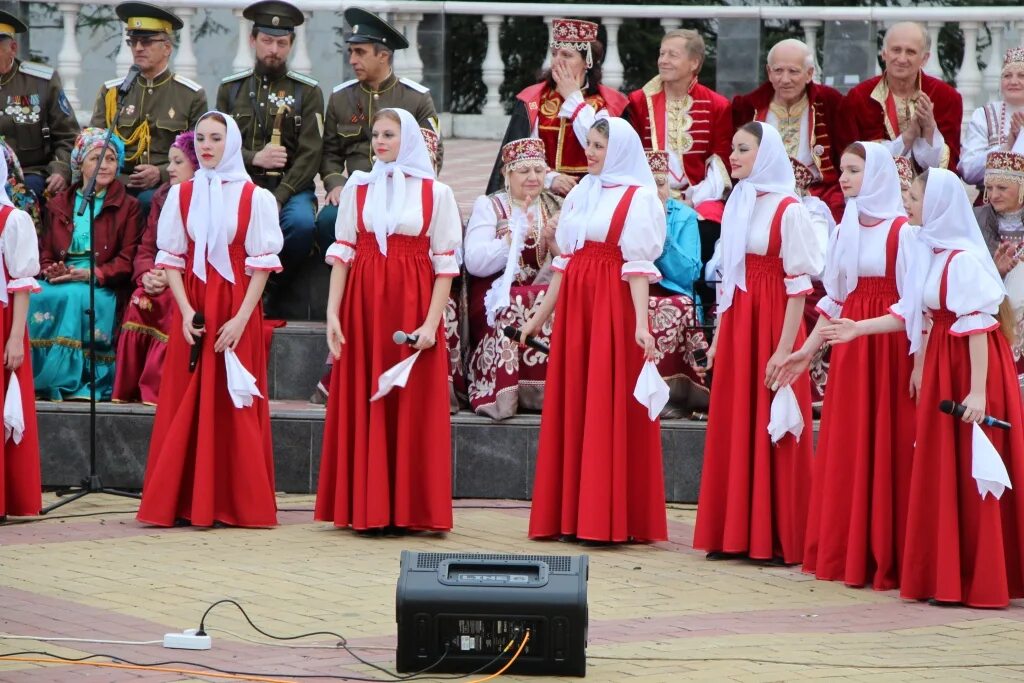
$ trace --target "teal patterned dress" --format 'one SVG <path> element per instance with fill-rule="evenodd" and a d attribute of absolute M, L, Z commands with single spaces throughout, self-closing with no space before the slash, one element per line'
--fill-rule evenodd
<path fill-rule="evenodd" d="M 31 342 L 36 394 L 40 399 L 53 401 L 70 400 L 88 400 L 90 395 L 88 361 L 92 354 L 89 349 L 89 324 L 87 312 L 89 305 L 89 285 L 85 282 L 69 282 L 58 284 L 40 282 L 42 291 L 30 298 L 28 321 Z M 96 399 L 106 401 L 111 399 L 114 375 L 114 335 L 116 319 L 116 296 L 113 290 L 98 285 L 95 292 L 96 314 Z M 78 217 L 78 209 L 85 200 L 79 191 L 75 199 L 75 214 L 71 245 L 65 262 L 68 267 L 88 268 L 90 247 L 89 211 Z M 94 211 L 98 216 L 106 193 L 95 196 Z"/>

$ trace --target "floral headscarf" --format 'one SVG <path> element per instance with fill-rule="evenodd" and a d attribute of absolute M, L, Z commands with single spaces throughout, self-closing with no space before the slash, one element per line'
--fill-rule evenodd
<path fill-rule="evenodd" d="M 82 166 L 87 155 L 95 149 L 104 147 L 107 129 L 95 127 L 87 127 L 82 130 L 75 142 L 71 155 L 72 183 L 76 184 L 82 181 Z M 112 148 L 116 151 L 118 161 L 117 170 L 119 173 L 125 161 L 125 151 L 123 142 L 116 136 L 112 136 L 110 142 Z"/>
<path fill-rule="evenodd" d="M 171 147 L 179 150 L 184 154 L 191 164 L 194 171 L 198 171 L 200 167 L 195 149 L 194 140 L 195 134 L 193 130 L 188 130 L 177 135 Z"/>
<path fill-rule="evenodd" d="M 40 209 L 36 198 L 25 184 L 24 175 L 20 162 L 13 150 L 6 142 L 1 142 L 8 172 L 5 185 L 6 193 L 15 207 L 29 214 L 35 226 L 38 234 L 41 224 Z"/>

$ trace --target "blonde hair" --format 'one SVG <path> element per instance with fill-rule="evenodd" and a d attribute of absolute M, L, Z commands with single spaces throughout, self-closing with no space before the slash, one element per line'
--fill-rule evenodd
<path fill-rule="evenodd" d="M 706 55 L 706 47 L 702 36 L 698 31 L 691 29 L 684 29 L 680 28 L 666 32 L 662 39 L 662 43 L 671 38 L 679 38 L 684 40 L 689 58 L 698 59 L 702 66 Z"/>
<path fill-rule="evenodd" d="M 397 124 L 401 127 L 402 121 L 398 113 L 390 109 L 385 109 L 377 112 L 374 116 L 372 122 L 373 124 L 382 119 L 387 119 Z"/>

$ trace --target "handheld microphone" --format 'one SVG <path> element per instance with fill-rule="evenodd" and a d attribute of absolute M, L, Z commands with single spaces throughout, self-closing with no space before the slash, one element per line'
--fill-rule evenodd
<path fill-rule="evenodd" d="M 939 403 L 939 410 L 944 413 L 957 417 L 962 417 L 966 409 L 965 405 L 949 400 L 944 400 Z M 1011 428 L 1011 423 L 986 415 L 983 418 L 981 423 L 987 426 L 1008 430 Z"/>
<path fill-rule="evenodd" d="M 505 336 L 517 342 L 523 343 L 533 349 L 548 355 L 550 354 L 550 350 L 549 346 L 540 341 L 535 336 L 526 336 L 524 337 L 520 329 L 513 326 L 505 326 L 502 331 Z"/>
<path fill-rule="evenodd" d="M 140 73 L 140 68 L 136 65 L 133 64 L 130 68 L 126 76 L 118 87 L 117 92 L 119 98 L 124 97 L 132 88 Z"/>
<path fill-rule="evenodd" d="M 402 331 L 396 331 L 392 338 L 395 344 L 406 344 L 413 345 L 418 342 L 418 335 L 410 335 Z"/>
<path fill-rule="evenodd" d="M 194 343 L 190 350 L 189 365 L 189 373 L 194 372 L 201 354 L 201 350 L 203 336 L 194 337 Z M 205 322 L 204 315 L 200 312 L 196 312 L 193 317 L 192 326 L 200 330 L 205 330 Z"/>

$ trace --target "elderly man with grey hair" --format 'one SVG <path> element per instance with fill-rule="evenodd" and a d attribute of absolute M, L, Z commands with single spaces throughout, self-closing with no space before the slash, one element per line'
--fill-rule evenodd
<path fill-rule="evenodd" d="M 933 167 L 955 169 L 958 162 L 963 111 L 962 98 L 956 90 L 939 79 L 927 75 L 922 71 L 932 48 L 929 34 L 922 25 L 912 22 L 900 22 L 892 25 L 885 34 L 881 55 L 886 68 L 883 74 L 867 80 L 853 88 L 846 96 L 846 108 L 857 125 L 857 140 L 881 141 L 893 155 L 911 158 L 918 171 Z"/>
<path fill-rule="evenodd" d="M 750 93 L 736 96 L 732 103 L 734 125 L 738 127 L 751 121 L 767 122 L 779 131 L 790 157 L 808 168 L 813 180 L 807 191 L 824 202 L 838 221 L 841 217 L 845 203 L 838 182 L 840 156 L 847 145 L 857 140 L 855 126 L 842 107 L 843 97 L 836 89 L 814 82 L 814 58 L 806 44 L 796 39 L 785 39 L 773 46 L 768 54 L 766 70 L 768 81 Z"/>

